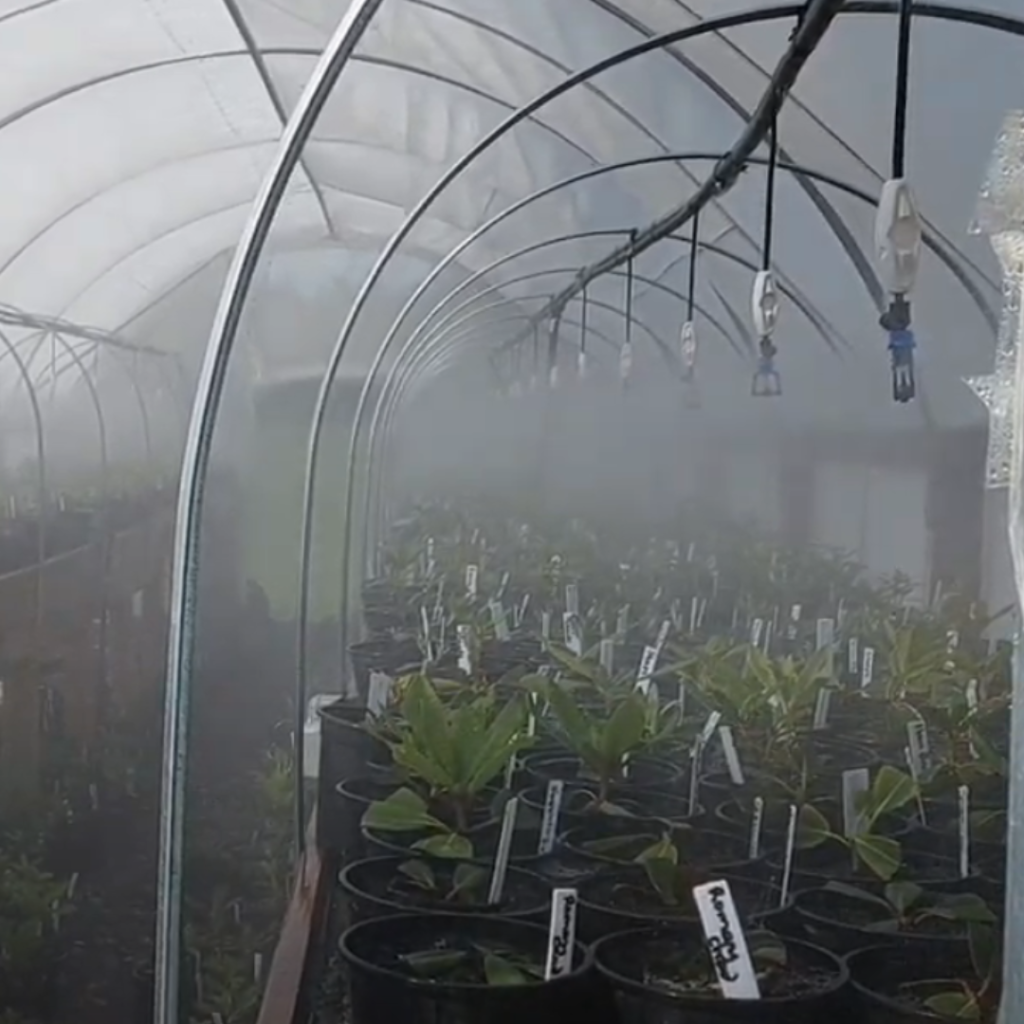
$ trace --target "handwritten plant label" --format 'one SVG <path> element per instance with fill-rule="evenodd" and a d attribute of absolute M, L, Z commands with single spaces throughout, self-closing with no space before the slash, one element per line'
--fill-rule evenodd
<path fill-rule="evenodd" d="M 371 671 L 370 676 L 367 701 L 367 710 L 370 715 L 380 716 L 386 711 L 390 698 L 393 681 L 387 674 L 376 671 Z"/>
<path fill-rule="evenodd" d="M 660 652 L 659 647 L 647 645 L 644 649 L 638 670 L 636 688 L 645 695 L 649 692 L 652 678 L 656 667 Z"/>
<path fill-rule="evenodd" d="M 582 625 L 578 616 L 566 611 L 563 615 L 563 627 L 565 646 L 579 658 L 583 653 L 583 644 Z"/>
<path fill-rule="evenodd" d="M 560 780 L 550 780 L 547 785 L 537 851 L 539 855 L 548 854 L 554 849 L 564 788 L 564 782 Z"/>
<path fill-rule="evenodd" d="M 723 997 L 730 1000 L 756 1000 L 761 998 L 756 974 L 736 907 L 727 881 L 720 880 L 693 887 L 694 901 L 698 909 L 708 951 L 716 972 Z"/>
<path fill-rule="evenodd" d="M 864 647 L 861 669 L 861 689 L 865 689 L 869 687 L 873 681 L 873 668 L 875 653 L 873 647 Z"/>
<path fill-rule="evenodd" d="M 731 781 L 735 786 L 745 786 L 745 779 L 731 727 L 727 726 L 721 726 L 718 731 Z"/>
<path fill-rule="evenodd" d="M 864 814 L 859 810 L 859 805 L 864 796 L 870 789 L 870 771 L 866 768 L 846 770 L 842 775 L 842 805 L 844 836 L 849 839 L 862 834 L 865 827 Z"/>
<path fill-rule="evenodd" d="M 476 599 L 478 592 L 479 570 L 479 565 L 471 564 L 466 566 L 465 575 L 465 587 L 467 594 L 471 599 Z"/>
<path fill-rule="evenodd" d="M 573 966 L 573 952 L 575 944 L 578 899 L 576 890 L 571 888 L 557 888 L 552 891 L 552 902 L 545 973 L 545 980 L 550 980 L 570 973 Z"/>

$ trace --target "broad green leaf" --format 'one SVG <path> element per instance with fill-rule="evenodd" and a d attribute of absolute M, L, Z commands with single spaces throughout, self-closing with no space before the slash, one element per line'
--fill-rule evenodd
<path fill-rule="evenodd" d="M 994 980 L 1001 966 L 1000 944 L 996 929 L 984 924 L 968 923 L 968 936 L 971 961 L 980 984 L 988 983 Z"/>
<path fill-rule="evenodd" d="M 933 915 L 951 920 L 967 923 L 974 923 L 986 925 L 994 925 L 997 920 L 996 916 L 982 898 L 974 893 L 961 893 L 942 897 L 930 910 Z"/>
<path fill-rule="evenodd" d="M 924 894 L 924 890 L 915 883 L 907 881 L 889 883 L 885 888 L 885 898 L 897 912 L 901 918 L 905 916 L 907 912 L 919 902 Z"/>
<path fill-rule="evenodd" d="M 493 953 L 485 953 L 483 960 L 484 971 L 487 983 L 491 986 L 521 986 L 529 983 L 529 978 L 520 968 L 506 958 Z"/>
<path fill-rule="evenodd" d="M 453 887 L 447 899 L 471 898 L 472 891 L 485 883 L 488 877 L 487 871 L 481 866 L 464 862 L 459 864 L 455 869 L 453 875 Z"/>
<path fill-rule="evenodd" d="M 853 837 L 849 840 L 857 859 L 878 877 L 884 881 L 890 880 L 897 872 L 901 864 L 901 848 L 899 842 L 890 838 L 868 834 Z"/>
<path fill-rule="evenodd" d="M 432 891 L 437 890 L 437 883 L 433 872 L 428 864 L 421 860 L 410 860 L 398 865 L 398 871 L 405 875 L 421 888 Z"/>
<path fill-rule="evenodd" d="M 410 953 L 400 957 L 401 961 L 418 975 L 425 977 L 439 977 L 449 974 L 463 964 L 467 957 L 467 952 L 459 950 L 435 950 L 431 949 Z"/>
<path fill-rule="evenodd" d="M 804 804 L 799 808 L 796 844 L 798 849 L 808 849 L 816 847 L 833 837 L 828 821 L 820 811 L 812 805 Z"/>
<path fill-rule="evenodd" d="M 573 699 L 560 683 L 553 683 L 549 686 L 548 695 L 549 703 L 575 752 L 581 756 L 590 744 L 592 730 L 590 724 Z"/>
<path fill-rule="evenodd" d="M 971 1022 L 980 1022 L 982 1018 L 981 1009 L 974 994 L 969 992 L 946 992 L 931 996 L 924 1000 L 924 1006 L 933 1013 L 948 1020 Z"/>
<path fill-rule="evenodd" d="M 877 908 L 889 914 L 892 909 L 890 902 L 862 888 L 839 881 L 828 881 L 824 887 L 825 890 L 845 897 L 871 903 Z"/>
<path fill-rule="evenodd" d="M 638 841 L 649 837 L 641 835 L 617 836 L 585 841 L 581 844 L 581 848 L 596 855 L 625 860 L 634 848 Z"/>
<path fill-rule="evenodd" d="M 521 699 L 517 698 L 508 702 L 484 733 L 476 738 L 474 756 L 468 767 L 466 786 L 469 792 L 476 793 L 505 769 L 510 757 L 529 740 L 523 735 L 526 722 L 526 710 Z"/>
<path fill-rule="evenodd" d="M 370 805 L 364 813 L 361 823 L 364 827 L 384 832 L 401 832 L 427 829 L 444 831 L 446 828 L 443 823 L 428 813 L 426 802 L 419 795 L 407 788 L 401 788 L 382 801 L 376 801 Z"/>
<path fill-rule="evenodd" d="M 472 858 L 474 854 L 473 846 L 470 840 L 464 836 L 454 833 L 439 834 L 422 839 L 413 844 L 413 848 L 436 857 L 464 860 Z"/>
<path fill-rule="evenodd" d="M 437 693 L 427 678 L 423 676 L 417 676 L 410 680 L 401 705 L 401 710 L 410 728 L 416 747 L 444 768 L 451 778 L 457 770 L 447 717 L 447 712 Z"/>
<path fill-rule="evenodd" d="M 644 733 L 646 716 L 644 699 L 638 692 L 628 697 L 620 703 L 605 726 L 601 746 L 601 752 L 611 764 L 618 764 L 626 754 L 632 751 L 641 744 Z"/>
<path fill-rule="evenodd" d="M 423 781 L 432 789 L 449 789 L 453 784 L 452 776 L 442 764 L 418 748 L 410 738 L 401 743 L 392 745 L 392 755 L 396 765 L 404 769 L 412 777 Z"/>
<path fill-rule="evenodd" d="M 911 776 L 889 765 L 884 765 L 879 770 L 871 787 L 867 810 L 869 828 L 883 816 L 901 808 L 914 799 L 917 794 L 917 786 Z"/>
<path fill-rule="evenodd" d="M 654 860 L 666 861 L 674 866 L 678 864 L 679 858 L 678 850 L 668 834 L 662 836 L 659 841 L 648 847 L 635 857 L 636 862 L 644 864 Z"/>
<path fill-rule="evenodd" d="M 652 886 L 667 906 L 675 906 L 679 903 L 676 889 L 678 869 L 677 865 L 673 860 L 656 857 L 647 857 L 642 862 L 647 876 Z"/>

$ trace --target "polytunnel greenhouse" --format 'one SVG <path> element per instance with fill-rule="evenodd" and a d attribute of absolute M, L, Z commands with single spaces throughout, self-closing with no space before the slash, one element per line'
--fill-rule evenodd
<path fill-rule="evenodd" d="M 0 1024 L 924 1024 L 1024 1022 L 1024 816 L 1018 653 L 1024 581 L 1024 360 L 1019 360 L 1024 252 L 1024 8 L 892 0 L 809 0 L 782 4 L 665 0 L 3 0 L 0 12 L 0 634 Z"/>

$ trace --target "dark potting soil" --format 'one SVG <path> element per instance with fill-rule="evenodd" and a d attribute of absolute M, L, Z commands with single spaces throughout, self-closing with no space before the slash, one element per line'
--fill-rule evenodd
<path fill-rule="evenodd" d="M 695 942 L 684 944 L 674 938 L 645 940 L 630 947 L 619 947 L 614 969 L 625 977 L 671 995 L 713 998 L 720 996 L 720 990 L 714 969 L 702 946 Z M 759 972 L 758 983 L 763 999 L 785 999 L 802 998 L 826 991 L 835 984 L 836 974 L 814 963 L 791 946 L 787 948 L 787 963 L 785 967 L 775 967 Z"/>

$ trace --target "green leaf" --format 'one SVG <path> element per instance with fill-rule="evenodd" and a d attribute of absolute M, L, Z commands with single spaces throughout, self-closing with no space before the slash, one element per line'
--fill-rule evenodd
<path fill-rule="evenodd" d="M 888 881 L 895 875 L 901 864 L 901 847 L 899 842 L 890 838 L 868 834 L 853 837 L 849 840 L 857 859 L 883 881 Z"/>
<path fill-rule="evenodd" d="M 982 1020 L 981 1008 L 972 992 L 946 992 L 931 996 L 924 1000 L 924 1006 L 933 1013 L 945 1019 L 963 1021 L 978 1022 Z"/>
<path fill-rule="evenodd" d="M 944 896 L 930 908 L 930 913 L 936 916 L 955 921 L 988 925 L 994 925 L 998 920 L 983 898 L 974 893 L 962 893 Z"/>
<path fill-rule="evenodd" d="M 586 841 L 581 844 L 581 848 L 596 855 L 609 857 L 613 859 L 625 859 L 637 842 L 645 837 L 641 835 L 617 836 Z"/>
<path fill-rule="evenodd" d="M 452 783 L 451 775 L 441 764 L 428 754 L 421 751 L 409 737 L 400 743 L 391 745 L 394 762 L 414 778 L 421 780 L 433 789 L 448 789 Z"/>
<path fill-rule="evenodd" d="M 635 861 L 642 864 L 652 861 L 666 861 L 674 865 L 678 864 L 679 857 L 678 850 L 670 836 L 666 834 L 656 843 L 648 847 L 635 857 Z"/>
<path fill-rule="evenodd" d="M 471 901 L 473 891 L 485 883 L 488 877 L 487 871 L 482 866 L 466 863 L 460 863 L 455 869 L 453 876 L 453 887 L 447 898 L 451 900 L 465 898 Z"/>
<path fill-rule="evenodd" d="M 590 723 L 561 683 L 551 683 L 548 692 L 548 700 L 570 744 L 576 753 L 581 755 L 589 747 L 592 733 Z"/>
<path fill-rule="evenodd" d="M 468 764 L 466 787 L 469 793 L 478 792 L 504 770 L 509 760 L 521 746 L 519 739 L 526 726 L 526 710 L 521 699 L 516 698 L 508 702 L 482 735 L 477 735 L 473 756 Z"/>
<path fill-rule="evenodd" d="M 420 860 L 409 860 L 399 865 L 398 871 L 405 875 L 421 888 L 430 891 L 435 891 L 437 887 L 435 876 L 429 865 L 425 862 Z"/>
<path fill-rule="evenodd" d="M 828 891 L 844 897 L 870 903 L 889 914 L 893 908 L 887 900 L 859 887 L 842 882 L 834 881 L 829 881 L 823 888 Z"/>
<path fill-rule="evenodd" d="M 906 913 L 919 902 L 924 894 L 922 887 L 913 882 L 903 881 L 888 884 L 885 888 L 885 898 L 897 912 L 901 918 L 905 917 Z"/>
<path fill-rule="evenodd" d="M 473 857 L 474 853 L 471 841 L 465 837 L 455 833 L 449 832 L 428 837 L 414 843 L 413 848 L 436 857 L 465 860 Z"/>
<path fill-rule="evenodd" d="M 1001 966 L 1000 945 L 996 929 L 984 924 L 968 923 L 968 936 L 971 961 L 980 983 L 986 984 L 994 980 Z"/>
<path fill-rule="evenodd" d="M 833 837 L 828 821 L 820 811 L 812 805 L 804 804 L 799 808 L 796 844 L 798 849 L 807 849 L 817 847 Z"/>
<path fill-rule="evenodd" d="M 484 954 L 483 963 L 485 976 L 488 985 L 495 986 L 521 986 L 529 983 L 529 979 L 525 973 L 509 960 L 496 954 L 488 952 Z"/>
<path fill-rule="evenodd" d="M 675 906 L 679 903 L 676 888 L 678 873 L 678 866 L 673 860 L 656 857 L 651 857 L 642 861 L 647 876 L 652 886 L 667 906 Z"/>
<path fill-rule="evenodd" d="M 644 699 L 639 693 L 634 693 L 620 703 L 605 726 L 602 739 L 602 755 L 612 764 L 618 764 L 626 754 L 631 752 L 642 743 L 646 721 L 646 711 Z"/>
<path fill-rule="evenodd" d="M 436 691 L 428 679 L 421 675 L 410 678 L 402 700 L 401 709 L 411 731 L 416 747 L 442 767 L 449 777 L 450 783 L 456 771 L 455 756 L 447 719 L 447 712 Z"/>
<path fill-rule="evenodd" d="M 904 806 L 914 799 L 917 794 L 917 786 L 911 776 L 889 765 L 883 765 L 879 770 L 870 790 L 866 808 L 868 829 L 880 818 Z"/>
<path fill-rule="evenodd" d="M 388 832 L 402 832 L 428 829 L 433 830 L 446 831 L 446 826 L 428 813 L 426 802 L 418 794 L 407 788 L 400 788 L 384 800 L 371 803 L 361 819 L 362 826 L 374 830 Z"/>
<path fill-rule="evenodd" d="M 436 950 L 432 949 L 407 954 L 399 958 L 402 962 L 418 975 L 425 977 L 437 977 L 449 974 L 463 964 L 467 957 L 467 952 L 459 950 Z"/>

